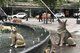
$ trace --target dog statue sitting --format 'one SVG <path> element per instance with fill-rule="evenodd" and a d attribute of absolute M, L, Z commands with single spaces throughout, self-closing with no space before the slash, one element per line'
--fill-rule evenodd
<path fill-rule="evenodd" d="M 12 30 L 11 35 L 12 42 L 10 46 L 14 46 L 15 48 L 20 47 L 22 47 L 26 45 L 25 42 L 24 38 L 23 37 L 20 33 L 17 32 L 17 30 Z"/>
<path fill-rule="evenodd" d="M 50 48 L 46 48 L 44 51 L 44 53 L 50 53 Z"/>
<path fill-rule="evenodd" d="M 57 31 L 59 31 L 57 33 L 59 37 L 59 41 L 58 45 L 61 46 L 64 44 L 67 44 L 71 46 L 76 45 L 76 44 L 71 34 L 66 28 L 66 24 L 67 20 L 66 21 L 62 21 L 59 19 L 58 18 L 59 28 Z"/>

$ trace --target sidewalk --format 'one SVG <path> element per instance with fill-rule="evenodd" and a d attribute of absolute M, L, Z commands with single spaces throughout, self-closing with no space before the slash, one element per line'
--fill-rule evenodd
<path fill-rule="evenodd" d="M 27 24 L 31 24 L 40 26 L 49 30 L 55 30 L 56 31 L 58 27 L 58 23 L 56 19 L 55 19 L 53 23 L 48 22 L 48 24 L 44 24 L 43 22 L 39 22 L 38 20 L 34 18 L 31 18 L 27 21 L 23 20 L 23 22 Z M 72 18 L 67 18 L 65 19 L 60 19 L 62 20 L 66 20 L 67 19 L 67 29 L 71 32 L 80 30 L 80 24 L 76 24 L 76 19 Z"/>

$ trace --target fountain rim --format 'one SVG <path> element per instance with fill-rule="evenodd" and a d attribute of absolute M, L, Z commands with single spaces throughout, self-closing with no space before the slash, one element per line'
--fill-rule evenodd
<path fill-rule="evenodd" d="M 28 52 L 37 47 L 43 44 L 50 36 L 49 34 L 44 40 L 37 44 L 29 48 L 28 49 L 21 52 L 19 53 L 24 53 Z"/>
<path fill-rule="evenodd" d="M 45 27 L 44 30 L 47 30 L 49 33 L 48 37 L 47 35 L 46 38 L 37 44 L 30 47 L 25 50 L 18 52 L 20 53 L 24 53 L 28 52 L 41 45 L 49 39 L 50 35 L 50 34 L 49 30 L 45 29 Z M 32 29 L 35 30 L 31 27 L 30 26 L 34 25 L 32 24 L 28 24 L 30 25 L 24 24 L 19 24 L 8 22 L 4 22 L 2 23 L 7 23 L 8 24 L 9 23 L 19 25 L 27 26 Z M 39 25 L 39 29 L 41 27 L 42 28 L 44 28 L 40 26 Z M 36 26 L 37 26 L 37 25 L 36 24 Z"/>

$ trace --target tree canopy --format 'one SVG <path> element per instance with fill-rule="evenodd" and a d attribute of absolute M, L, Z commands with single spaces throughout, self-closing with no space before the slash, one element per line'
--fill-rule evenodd
<path fill-rule="evenodd" d="M 5 6 L 7 6 L 11 0 L 0 0 L 0 7 Z"/>
<path fill-rule="evenodd" d="M 4 0 L 0 0 L 0 6 L 3 6 L 4 2 Z"/>
<path fill-rule="evenodd" d="M 41 0 L 45 2 L 44 3 L 50 7 L 54 8 L 56 3 L 56 0 Z M 38 3 L 42 6 L 44 6 L 41 2 L 40 0 L 33 0 Z"/>

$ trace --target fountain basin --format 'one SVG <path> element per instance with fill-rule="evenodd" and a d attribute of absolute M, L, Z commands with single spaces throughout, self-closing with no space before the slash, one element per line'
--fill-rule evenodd
<path fill-rule="evenodd" d="M 1 36 L 1 40 L 0 41 L 1 45 L 0 49 L 0 53 L 43 53 L 43 50 L 46 46 L 49 39 L 49 32 L 45 29 L 41 27 L 34 25 L 18 24 L 7 22 L 5 22 L 1 24 L 8 26 L 12 26 L 16 27 L 19 33 L 22 34 L 26 42 L 26 46 L 21 48 L 16 48 L 10 47 L 11 41 L 8 37 L 10 36 L 9 32 L 8 34 L 2 34 L 4 35 L 0 34 Z"/>

